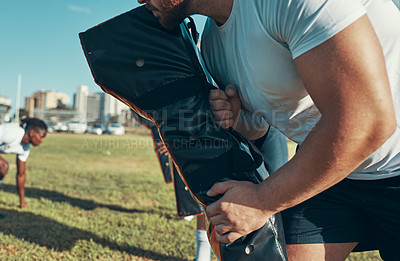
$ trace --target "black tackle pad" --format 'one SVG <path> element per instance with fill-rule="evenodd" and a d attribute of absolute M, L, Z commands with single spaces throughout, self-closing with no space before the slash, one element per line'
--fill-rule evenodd
<path fill-rule="evenodd" d="M 183 181 L 195 198 L 205 207 L 219 199 L 206 196 L 206 192 L 217 182 L 228 180 L 240 180 L 261 183 L 268 175 L 263 164 L 262 155 L 251 143 L 234 130 L 224 130 L 215 124 L 208 100 L 209 91 L 217 87 L 210 83 L 193 45 L 187 23 L 183 23 L 174 30 L 168 30 L 162 27 L 149 10 L 142 6 L 107 21 L 80 34 L 81 44 L 96 83 L 105 91 L 123 102 L 140 115 L 155 123 Z M 230 244 L 219 243 L 212 225 L 209 226 L 209 238 L 213 250 L 219 259 L 232 261 L 239 260 L 286 260 L 282 224 L 278 213 L 270 218 L 262 228 Z"/>

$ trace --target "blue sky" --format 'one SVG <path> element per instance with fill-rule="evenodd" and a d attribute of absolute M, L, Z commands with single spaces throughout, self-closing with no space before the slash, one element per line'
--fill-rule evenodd
<path fill-rule="evenodd" d="M 86 84 L 91 92 L 102 91 L 94 82 L 85 59 L 79 42 L 78 33 L 83 31 L 115 16 L 139 6 L 135 0 L 8 0 L 0 0 L 0 94 L 12 99 L 12 110 L 15 110 L 16 93 L 18 74 L 22 74 L 21 107 L 24 107 L 24 97 L 31 96 L 35 91 L 44 90 L 52 90 L 67 93 L 72 101 L 72 96 L 78 86 Z M 195 16 L 196 23 L 201 30 L 205 19 L 201 16 Z"/>

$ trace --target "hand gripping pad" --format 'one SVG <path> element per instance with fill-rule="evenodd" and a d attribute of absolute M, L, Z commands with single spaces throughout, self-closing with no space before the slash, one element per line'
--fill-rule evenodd
<path fill-rule="evenodd" d="M 137 113 L 155 123 L 164 142 L 178 169 L 180 175 L 196 199 L 205 207 L 219 198 L 210 198 L 205 194 L 215 183 L 227 180 L 239 180 L 261 183 L 268 175 L 264 167 L 262 156 L 252 144 L 234 130 L 224 130 L 214 123 L 208 100 L 208 93 L 215 87 L 209 83 L 193 46 L 189 39 L 189 33 L 184 24 L 175 30 L 168 30 L 162 27 L 152 13 L 142 6 L 107 21 L 80 34 L 81 44 L 96 83 L 105 91 L 128 105 Z M 210 242 L 214 252 L 220 260 L 234 261 L 239 260 L 286 260 L 283 232 L 280 215 L 278 214 L 269 219 L 262 228 L 229 244 L 218 243 L 212 224 L 208 230 Z"/>

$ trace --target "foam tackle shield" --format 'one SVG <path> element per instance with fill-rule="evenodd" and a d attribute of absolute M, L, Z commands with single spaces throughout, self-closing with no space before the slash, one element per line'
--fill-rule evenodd
<path fill-rule="evenodd" d="M 203 210 L 201 206 L 193 197 L 185 183 L 183 181 L 177 169 L 172 162 L 172 166 L 171 170 L 173 174 L 173 178 L 175 194 L 176 203 L 178 216 L 182 218 L 188 216 L 199 215 L 203 213 Z"/>
<path fill-rule="evenodd" d="M 193 46 L 191 35 L 185 22 L 174 30 L 168 30 L 162 27 L 152 13 L 142 6 L 107 21 L 80 34 L 81 44 L 96 83 L 105 91 L 128 105 L 137 113 L 155 123 L 182 179 L 194 197 L 205 207 L 221 197 L 210 198 L 205 194 L 215 183 L 228 180 L 237 180 L 261 183 L 268 175 L 264 167 L 262 156 L 251 143 L 234 130 L 224 130 L 215 124 L 208 100 L 209 91 L 217 87 L 209 83 L 205 72 Z M 213 226 L 209 225 L 208 234 L 213 251 L 220 260 L 234 261 L 239 260 L 286 260 L 283 232 L 280 215 L 278 214 L 266 221 L 264 227 L 229 244 L 222 244 L 217 241 Z"/>
<path fill-rule="evenodd" d="M 166 183 L 170 183 L 173 181 L 170 158 L 168 154 L 168 153 L 163 151 L 164 144 L 159 135 L 157 127 L 154 125 L 155 126 L 151 128 L 152 136 L 154 144 L 154 148 L 159 161 L 162 172 Z"/>
<path fill-rule="evenodd" d="M 170 161 L 168 153 L 165 153 L 163 148 L 164 144 L 159 135 L 158 129 L 155 123 L 147 119 L 142 117 L 138 114 L 135 111 L 131 110 L 132 115 L 135 120 L 143 126 L 150 130 L 153 141 L 155 153 L 156 153 L 160 167 L 162 171 L 165 183 L 170 183 L 173 181 L 171 168 L 170 163 Z"/>
<path fill-rule="evenodd" d="M 164 151 L 165 146 L 159 134 L 158 129 L 155 123 L 140 116 L 134 111 L 131 112 L 136 121 L 150 130 L 153 139 L 155 151 L 166 183 L 170 183 L 173 182 L 174 186 L 175 196 L 178 216 L 182 218 L 188 216 L 196 215 L 200 215 L 204 211 L 199 204 L 192 196 L 187 186 L 183 181 L 170 157 L 168 153 Z"/>

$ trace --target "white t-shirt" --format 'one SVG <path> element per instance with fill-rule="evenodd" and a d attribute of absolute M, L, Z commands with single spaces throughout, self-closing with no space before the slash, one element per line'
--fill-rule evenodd
<path fill-rule="evenodd" d="M 16 124 L 9 123 L 11 124 L 0 124 L 0 153 L 10 154 L 17 154 L 18 159 L 25 162 L 28 158 L 30 151 L 30 143 L 25 144 L 20 142 L 25 134 L 25 130 Z"/>
<path fill-rule="evenodd" d="M 292 140 L 301 144 L 320 118 L 320 113 L 309 96 L 295 68 L 293 60 L 297 57 L 325 41 L 352 23 L 366 13 L 370 19 L 381 42 L 384 52 L 395 105 L 397 120 L 397 130 L 389 140 L 348 177 L 356 179 L 378 179 L 400 175 L 400 25 L 400 13 L 391 0 L 274 0 L 234 0 L 233 7 L 230 16 L 224 25 L 218 27 L 212 18 L 207 20 L 202 37 L 202 53 L 209 70 L 216 80 L 225 85 L 232 83 L 238 86 L 241 99 L 245 109 L 264 118 L 266 122 L 279 130 Z"/>

